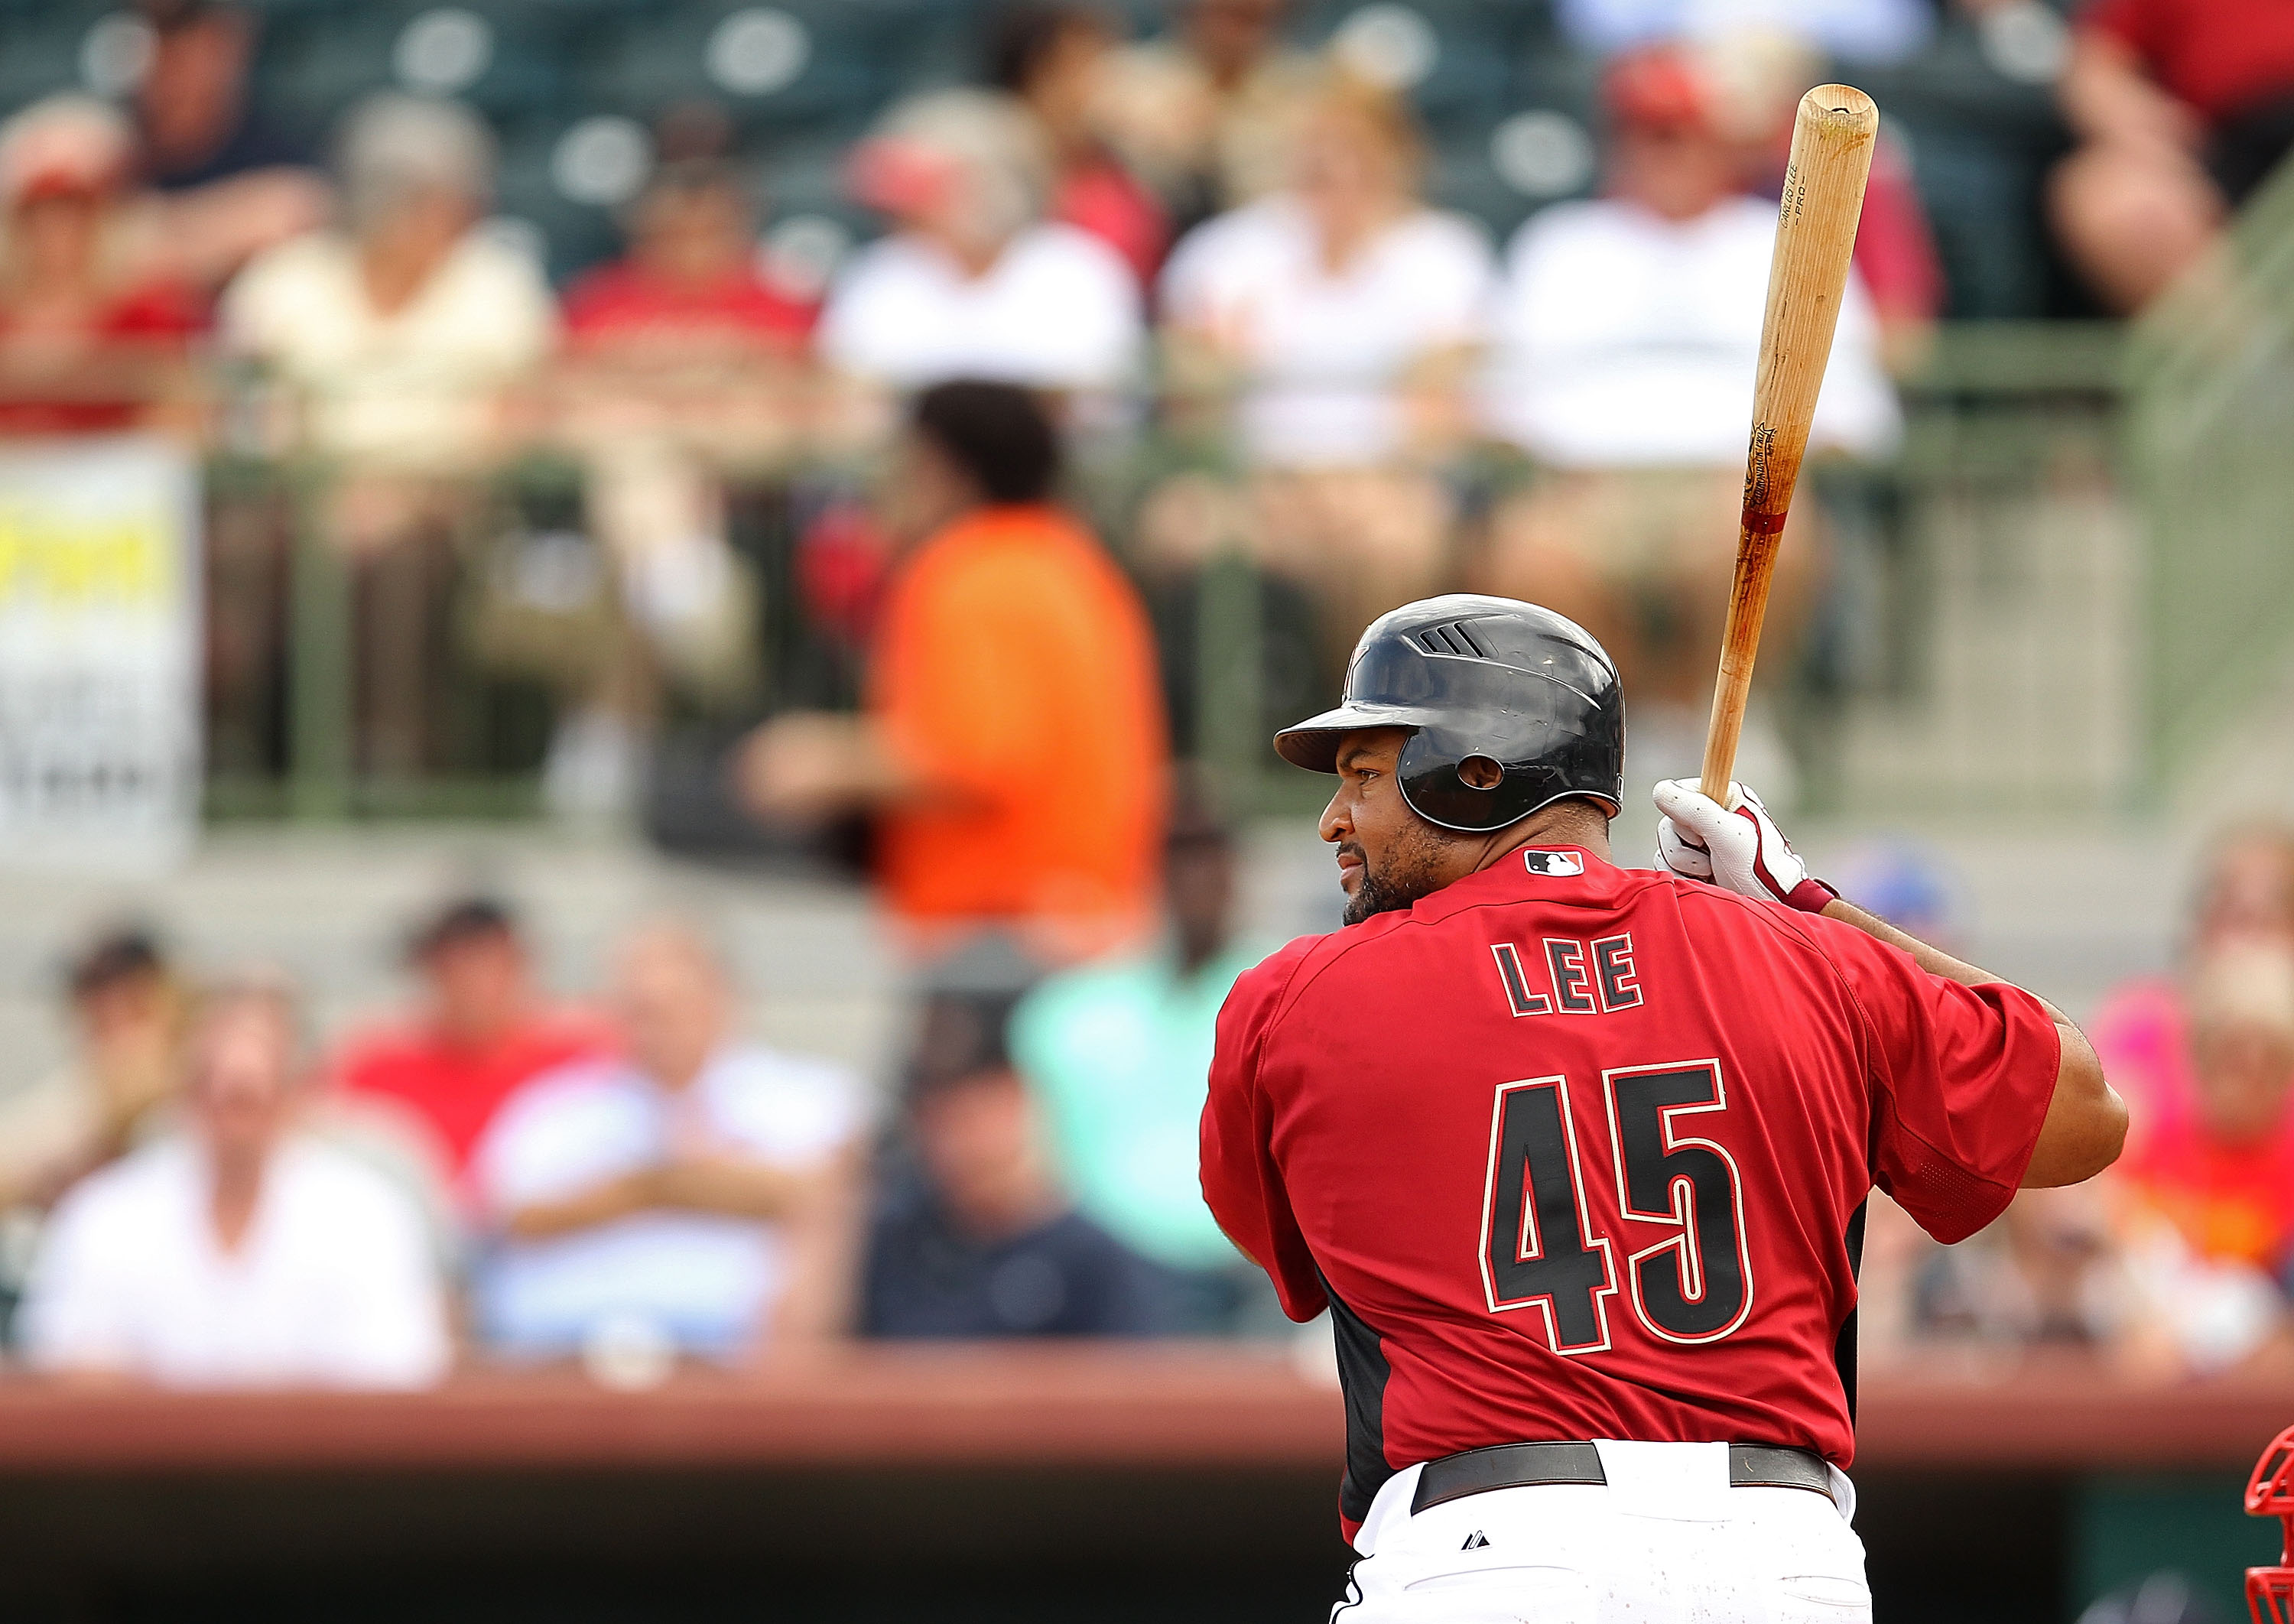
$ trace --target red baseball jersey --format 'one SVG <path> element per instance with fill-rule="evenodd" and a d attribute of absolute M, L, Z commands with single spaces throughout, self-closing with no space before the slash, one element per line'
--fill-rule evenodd
<path fill-rule="evenodd" d="M 1852 1322 L 1861 1206 L 1875 1183 L 1946 1242 L 1973 1234 L 2006 1206 L 2033 1152 L 2059 1065 L 2059 1034 L 2038 1001 L 2005 983 L 1970 987 L 1924 973 L 1908 955 L 1846 925 L 1654 872 L 1622 869 L 1576 848 L 1527 848 L 1396 913 L 1286 947 L 1239 980 L 1222 1013 L 1202 1130 L 1203 1190 L 1225 1231 L 1270 1273 L 1292 1319 L 1331 1309 L 1346 1395 L 1349 1449 L 1340 1509 L 1350 1539 L 1383 1482 L 1408 1465 L 1493 1443 L 1554 1439 L 1757 1442 L 1806 1447 L 1844 1466 L 1852 1458 Z"/>

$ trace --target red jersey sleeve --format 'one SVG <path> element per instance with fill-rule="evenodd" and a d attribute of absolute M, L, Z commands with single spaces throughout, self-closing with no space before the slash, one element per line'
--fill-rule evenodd
<path fill-rule="evenodd" d="M 1297 1222 L 1273 1148 L 1273 1116 L 1259 1074 L 1266 1046 L 1293 977 L 1320 938 L 1309 938 L 1292 944 L 1239 978 L 1221 1011 L 1201 1130 L 1201 1184 L 1208 1206 L 1227 1236 L 1272 1278 L 1285 1312 L 1297 1322 L 1312 1320 L 1327 1303 L 1322 1279 Z"/>
<path fill-rule="evenodd" d="M 1849 926 L 1822 920 L 1826 948 L 1841 970 L 1868 1027 L 1873 1180 L 1937 1239 L 1949 1245 L 1973 1234 L 1995 1219 L 2012 1199 L 2036 1147 L 2060 1066 L 2060 1035 L 2046 1009 L 2030 995 L 2003 982 L 1967 987 L 1922 970 L 1910 955 Z"/>

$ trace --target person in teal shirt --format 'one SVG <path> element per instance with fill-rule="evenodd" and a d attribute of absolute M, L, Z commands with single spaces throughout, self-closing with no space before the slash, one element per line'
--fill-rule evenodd
<path fill-rule="evenodd" d="M 1166 844 L 1164 884 L 1169 930 L 1158 947 L 1099 960 L 1045 979 L 1017 1006 L 1008 1029 L 1012 1056 L 1045 1105 L 1060 1161 L 1081 1212 L 1173 1276 L 1175 1332 L 1236 1335 L 1260 1322 L 1265 1281 L 1218 1230 L 1200 1195 L 1199 1138 L 1217 1016 L 1233 982 L 1264 954 L 1234 943 L 1232 920 L 1236 881 L 1233 833 L 1200 807 L 1183 805 L 1175 811 Z"/>

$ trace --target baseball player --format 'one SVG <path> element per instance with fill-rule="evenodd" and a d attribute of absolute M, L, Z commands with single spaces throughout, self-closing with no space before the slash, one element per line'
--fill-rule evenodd
<path fill-rule="evenodd" d="M 1753 796 L 1724 808 L 1685 781 L 1659 785 L 1659 869 L 1620 867 L 1608 841 L 1620 803 L 1624 718 L 1616 669 L 1595 639 L 1563 616 L 1507 598 L 1445 596 L 1374 621 L 1355 649 L 1340 705 L 1277 736 L 1285 759 L 1339 778 L 1320 827 L 1339 864 L 1346 929 L 1295 942 L 1241 978 L 1222 1014 L 1201 1136 L 1204 1192 L 1226 1231 L 1269 1272 L 1292 1319 L 1331 1313 L 1348 1421 L 1341 1522 L 1361 1557 L 1334 1620 L 1868 1620 L 1861 1545 L 1851 1529 L 1856 1279 L 1864 1200 L 1876 1185 L 1946 1243 L 1983 1228 L 2021 1188 L 2085 1180 L 2117 1156 L 2126 1116 L 2080 1032 L 2044 1001 L 1892 930 L 1813 879 Z"/>

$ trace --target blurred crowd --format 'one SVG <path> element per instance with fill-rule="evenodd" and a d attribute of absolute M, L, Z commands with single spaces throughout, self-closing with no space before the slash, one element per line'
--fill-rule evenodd
<path fill-rule="evenodd" d="M 693 919 L 652 918 L 618 940 L 602 986 L 568 1003 L 542 989 L 517 918 L 494 897 L 454 897 L 409 935 L 403 955 L 416 994 L 403 1015 L 316 1043 L 291 979 L 273 968 L 196 978 L 144 930 L 106 933 L 71 963 L 66 983 L 77 1052 L 64 1070 L 0 1101 L 0 1287 L 11 1360 L 36 1371 L 191 1385 L 421 1386 L 463 1361 L 579 1362 L 604 1383 L 645 1386 L 688 1360 L 738 1365 L 842 1338 L 1266 1335 L 1282 1323 L 1262 1279 L 1219 1234 L 1199 1195 L 1195 1144 L 1217 1010 L 1234 978 L 1268 946 L 1235 935 L 1235 836 L 1204 804 L 1175 807 L 1160 841 L 1159 921 L 1151 932 L 1051 971 L 1015 938 L 980 932 L 920 975 L 910 1039 L 893 1078 L 870 1079 L 747 1038 L 744 997 L 721 946 Z"/>
<path fill-rule="evenodd" d="M 1875 1365 L 1930 1360 L 1953 1349 L 1977 1355 L 2037 1346 L 2085 1350 L 2130 1375 L 2160 1380 L 2249 1368 L 2282 1377 L 2294 1366 L 2294 828 L 2257 824 L 2226 832 L 2206 857 L 2175 970 L 2118 987 L 2084 1025 L 2132 1118 L 2126 1154 L 2111 1172 L 2087 1185 L 2022 1192 L 1989 1230 L 1954 1248 L 1935 1246 L 1900 1210 L 1875 1194 L 1868 1214 L 1859 1330 L 1866 1360 Z M 1933 891 L 1901 893 L 1906 928 L 1950 937 L 1950 922 Z"/>
<path fill-rule="evenodd" d="M 2249 0 L 2103 0 L 2066 25 L 2037 0 L 1835 7 L 1562 4 L 1555 48 L 1597 82 L 1598 186 L 1537 210 L 1501 246 L 1481 219 L 1436 206 L 1436 156 L 1384 34 L 1347 27 L 1309 51 L 1284 0 L 1175 0 L 1151 27 L 1088 4 L 1013 4 L 982 22 L 968 80 L 897 100 L 844 158 L 843 187 L 882 231 L 836 264 L 759 231 L 773 203 L 723 104 L 685 97 L 659 108 L 613 259 L 548 280 L 529 225 L 495 215 L 497 133 L 462 102 L 396 91 L 358 101 L 328 133 L 285 129 L 254 93 L 259 17 L 213 0 L 141 0 L 145 61 L 117 100 L 63 93 L 17 109 L 0 128 L 0 434 L 58 436 L 158 427 L 212 451 L 290 460 L 323 476 L 280 511 L 217 513 L 207 537 L 207 679 L 219 767 L 277 770 L 292 536 L 313 530 L 352 572 L 356 767 L 395 778 L 470 767 L 469 674 L 540 685 L 551 710 L 544 784 L 560 810 L 626 812 L 665 714 L 737 720 L 792 702 L 769 646 L 799 624 L 847 676 L 866 662 L 911 505 L 883 449 L 905 397 L 954 378 L 1032 389 L 1096 473 L 1093 516 L 1150 601 L 1165 702 L 1184 754 L 1200 744 L 1206 572 L 1239 564 L 1254 575 L 1268 713 L 1331 678 L 1359 625 L 1391 605 L 1447 586 L 1529 594 L 1580 619 L 1620 654 L 1652 751 L 1680 754 L 1721 604 L 1776 191 L 1797 95 L 1829 70 L 1905 73 L 1968 28 L 2060 88 L 2065 141 L 2044 207 L 2098 308 L 2135 310 L 2189 271 L 2294 136 L 2294 36 Z M 1915 368 L 1965 256 L 1920 158 L 1891 125 L 1883 137 L 1815 438 L 1818 459 L 1883 463 L 1900 434 L 1892 379 Z M 1826 501 L 1799 504 L 1762 666 L 1788 674 L 1826 577 Z M 790 559 L 744 542 L 736 508 L 760 481 L 789 492 Z M 549 499 L 505 499 L 498 473 L 523 458 L 564 472 Z"/>
<path fill-rule="evenodd" d="M 274 969 L 197 978 L 144 930 L 104 934 L 70 965 L 66 986 L 78 1051 L 59 1074 L 0 1103 L 0 1293 L 9 1362 L 33 1372 L 183 1384 L 426 1385 L 458 1367 L 576 1364 L 606 1384 L 649 1386 L 689 1360 L 739 1368 L 848 1339 L 1083 1336 L 1280 1337 L 1285 1327 L 1263 1279 L 1219 1233 L 1199 1194 L 1196 1138 L 1217 1011 L 1233 979 L 1270 946 L 1237 932 L 1235 834 L 1192 794 L 1165 820 L 1154 930 L 1055 969 L 1011 935 L 978 933 L 917 973 L 907 1039 L 891 1076 L 873 1079 L 748 1037 L 750 1003 L 721 946 L 693 918 L 654 917 L 621 936 L 600 986 L 568 1003 L 543 990 L 517 917 L 495 897 L 452 898 L 406 938 L 413 996 L 400 1015 L 315 1043 L 289 979 Z M 1859 1338 L 1867 1369 L 2068 1350 L 2144 1381 L 2294 1368 L 2294 829 L 2253 825 L 2225 836 L 2208 858 L 2176 968 L 2118 988 L 2087 1026 L 2136 1125 L 2123 1162 L 2095 1185 L 2024 1193 L 1983 1235 L 1946 1249 L 1875 1194 L 1866 1230 Z M 1907 926 L 1949 938 L 1953 918 L 1932 879 L 1896 855 L 1849 877 Z"/>

